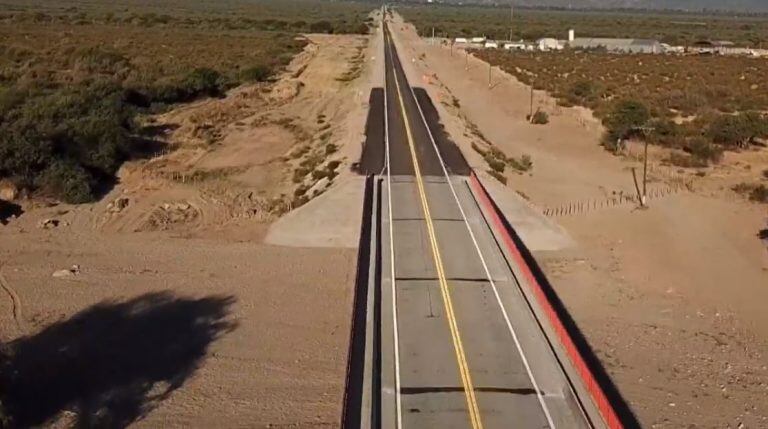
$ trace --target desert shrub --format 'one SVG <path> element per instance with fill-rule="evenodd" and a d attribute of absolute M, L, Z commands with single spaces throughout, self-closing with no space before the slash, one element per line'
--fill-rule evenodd
<path fill-rule="evenodd" d="M 264 82 L 271 76 L 273 72 L 272 68 L 267 65 L 263 64 L 259 64 L 245 69 L 240 72 L 240 79 L 247 82 Z"/>
<path fill-rule="evenodd" d="M 732 187 L 732 190 L 737 193 L 747 196 L 751 201 L 762 203 L 768 203 L 768 188 L 763 184 L 758 184 L 740 183 Z"/>
<path fill-rule="evenodd" d="M 331 22 L 324 20 L 320 20 L 322 21 L 317 21 L 312 23 L 309 28 L 311 33 L 325 33 L 332 34 L 334 31 L 334 27 Z"/>
<path fill-rule="evenodd" d="M 501 183 L 505 185 L 507 184 L 507 180 L 506 176 L 502 173 L 492 169 L 488 169 L 487 172 L 493 177 Z"/>
<path fill-rule="evenodd" d="M 486 162 L 492 170 L 499 173 L 503 173 L 506 167 L 506 163 L 504 161 L 493 156 L 488 152 L 484 158 Z"/>
<path fill-rule="evenodd" d="M 93 73 L 116 73 L 120 70 L 130 66 L 130 61 L 124 56 L 117 52 L 107 51 L 97 47 L 91 47 L 83 50 L 79 55 L 76 61 L 76 65 L 86 71 Z"/>
<path fill-rule="evenodd" d="M 312 177 L 314 180 L 318 180 L 323 178 L 328 177 L 329 171 L 324 169 L 318 169 L 312 171 Z"/>
<path fill-rule="evenodd" d="M 684 146 L 685 140 L 685 130 L 683 130 L 681 126 L 670 120 L 662 118 L 658 118 L 650 121 L 648 125 L 652 129 L 647 136 L 649 142 L 657 145 L 676 148 Z"/>
<path fill-rule="evenodd" d="M 638 127 L 645 126 L 651 118 L 650 112 L 646 105 L 636 100 L 626 99 L 617 102 L 603 120 L 607 133 L 606 138 L 610 141 L 627 138 L 635 134 Z"/>
<path fill-rule="evenodd" d="M 568 90 L 566 94 L 567 100 L 573 104 L 589 106 L 596 102 L 602 93 L 601 85 L 591 80 L 580 80 L 573 83 Z"/>
<path fill-rule="evenodd" d="M 527 154 L 523 154 L 519 159 L 510 158 L 509 162 L 512 167 L 516 170 L 522 172 L 526 172 L 532 169 L 533 165 L 531 157 Z"/>
<path fill-rule="evenodd" d="M 768 120 L 762 114 L 755 112 L 746 112 L 735 115 L 721 115 L 712 122 L 708 130 L 708 133 L 713 142 L 719 144 L 729 147 L 745 147 L 752 143 L 755 138 L 762 138 L 768 136 Z"/>
<path fill-rule="evenodd" d="M 341 162 L 342 161 L 337 160 L 333 160 L 327 163 L 327 169 L 334 171 L 340 166 Z"/>
<path fill-rule="evenodd" d="M 762 184 L 761 184 L 754 187 L 749 196 L 750 200 L 761 203 L 768 203 L 768 187 Z"/>
<path fill-rule="evenodd" d="M 185 91 L 188 98 L 193 98 L 201 96 L 206 96 L 217 97 L 222 95 L 225 84 L 222 76 L 218 71 L 208 68 L 196 68 L 187 75 L 182 82 L 182 90 Z"/>
<path fill-rule="evenodd" d="M 120 87 L 108 82 L 98 82 L 90 85 L 45 92 L 31 97 L 3 114 L 4 121 L 0 125 L 0 177 L 11 177 L 18 182 L 31 184 L 53 196 L 68 202 L 78 203 L 92 200 L 95 196 L 93 191 L 95 183 L 114 174 L 119 166 L 130 154 L 132 149 L 130 135 L 134 111 L 124 100 L 124 93 Z"/>
<path fill-rule="evenodd" d="M 708 163 L 706 161 L 685 153 L 676 152 L 672 152 L 666 160 L 670 164 L 678 167 L 687 168 L 703 168 L 708 166 Z"/>
<path fill-rule="evenodd" d="M 52 195 L 68 203 L 77 204 L 92 201 L 94 197 L 92 186 L 94 179 L 83 167 L 70 160 L 62 161 L 55 161 L 36 178 L 35 184 L 43 193 Z"/>
<path fill-rule="evenodd" d="M 766 170 L 763 170 L 762 174 L 764 179 L 768 180 L 768 169 L 764 169 Z"/>
<path fill-rule="evenodd" d="M 293 171 L 293 174 L 292 179 L 293 183 L 301 183 L 304 179 L 312 170 L 306 167 L 300 166 Z"/>
<path fill-rule="evenodd" d="M 534 113 L 532 118 L 528 118 L 531 123 L 534 124 L 542 125 L 550 123 L 549 122 L 549 116 L 546 112 L 539 110 L 538 110 Z"/>
<path fill-rule="evenodd" d="M 687 152 L 689 152 L 693 158 L 702 162 L 705 166 L 711 163 L 717 163 L 721 161 L 723 156 L 723 148 L 716 145 L 700 137 L 691 140 L 686 148 Z"/>

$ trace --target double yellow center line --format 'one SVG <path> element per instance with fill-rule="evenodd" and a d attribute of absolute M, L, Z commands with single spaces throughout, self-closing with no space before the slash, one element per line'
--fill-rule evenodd
<path fill-rule="evenodd" d="M 410 124 L 403 99 L 401 89 L 394 64 L 393 52 L 390 45 L 390 56 L 392 60 L 394 77 L 400 107 L 405 124 L 406 133 L 414 168 L 414 173 L 426 223 L 442 296 L 449 325 L 464 390 L 468 407 L 471 424 L 474 429 L 482 429 L 483 425 L 481 420 L 474 389 L 457 324 L 442 260 L 437 243 L 436 236 L 422 178 Z"/>

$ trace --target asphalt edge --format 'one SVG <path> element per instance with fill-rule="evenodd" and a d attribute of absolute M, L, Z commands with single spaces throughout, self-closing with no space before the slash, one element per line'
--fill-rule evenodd
<path fill-rule="evenodd" d="M 622 396 L 558 296 L 534 258 L 488 193 L 476 174 L 472 172 L 469 179 L 470 187 L 494 228 L 500 236 L 507 251 L 518 265 L 535 301 L 545 315 L 560 345 L 567 356 L 579 379 L 599 413 L 605 426 L 610 429 L 637 428 L 641 427 L 634 414 Z"/>
<path fill-rule="evenodd" d="M 361 222 L 356 277 L 354 291 L 350 331 L 342 412 L 340 420 L 340 428 L 359 428 L 361 424 L 363 389 L 365 369 L 366 338 L 367 303 L 369 280 L 371 241 L 371 237 L 373 222 L 373 195 L 374 175 L 366 175 Z"/>

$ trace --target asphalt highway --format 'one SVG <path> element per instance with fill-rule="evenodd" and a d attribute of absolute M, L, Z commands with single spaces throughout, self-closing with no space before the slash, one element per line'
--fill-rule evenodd
<path fill-rule="evenodd" d="M 468 183 L 469 165 L 441 127 L 439 116 L 425 90 L 410 86 L 391 34 L 385 24 L 382 34 L 385 48 L 385 88 L 372 94 L 367 138 L 359 170 L 375 176 L 376 190 L 373 204 L 371 241 L 371 274 L 367 291 L 366 351 L 359 426 L 393 428 L 565 428 L 600 427 L 587 413 L 515 278 L 513 271 Z"/>

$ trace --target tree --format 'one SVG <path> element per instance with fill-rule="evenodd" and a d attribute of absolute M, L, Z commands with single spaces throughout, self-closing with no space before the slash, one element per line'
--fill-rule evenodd
<path fill-rule="evenodd" d="M 743 148 L 754 142 L 755 138 L 763 138 L 768 136 L 768 119 L 760 113 L 754 112 L 747 112 L 734 115 L 721 115 L 713 121 L 709 128 L 708 133 L 713 142 L 728 147 L 736 147 Z"/>
<path fill-rule="evenodd" d="M 637 133 L 639 128 L 645 126 L 651 118 L 650 110 L 641 102 L 635 100 L 625 99 L 616 103 L 604 119 L 603 122 L 607 129 L 606 139 L 606 143 L 614 144 L 619 139 L 625 139 Z"/>

